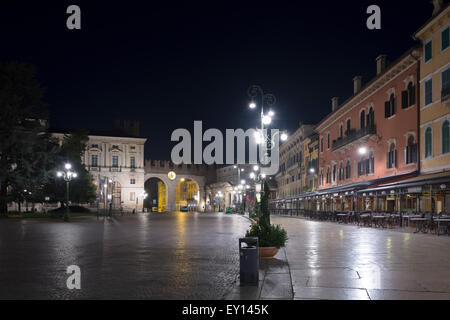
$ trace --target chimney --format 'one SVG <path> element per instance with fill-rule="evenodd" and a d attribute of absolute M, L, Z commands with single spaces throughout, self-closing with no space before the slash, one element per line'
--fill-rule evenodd
<path fill-rule="evenodd" d="M 360 76 L 355 76 L 353 79 L 354 90 L 354 94 L 358 93 L 361 89 L 362 77 Z"/>
<path fill-rule="evenodd" d="M 443 4 L 443 0 L 433 0 L 431 1 L 434 7 L 434 9 L 432 15 L 433 16 L 434 16 L 440 12 L 442 8 Z"/>
<path fill-rule="evenodd" d="M 376 58 L 377 68 L 377 75 L 381 74 L 386 68 L 387 64 L 387 55 L 380 55 Z"/>
<path fill-rule="evenodd" d="M 333 112 L 338 108 L 339 102 L 338 100 L 340 99 L 337 97 L 333 97 L 332 100 L 332 112 Z"/>

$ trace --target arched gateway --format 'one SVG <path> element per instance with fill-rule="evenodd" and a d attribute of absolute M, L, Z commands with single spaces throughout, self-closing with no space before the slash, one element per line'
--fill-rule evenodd
<path fill-rule="evenodd" d="M 199 168 L 194 166 L 186 165 L 177 166 L 168 161 L 157 161 L 146 160 L 145 165 L 145 184 L 152 179 L 157 179 L 163 183 L 165 187 L 166 211 L 176 211 L 187 208 L 189 210 L 203 212 L 205 209 L 205 192 L 206 176 L 203 168 Z M 158 208 L 160 207 L 158 203 Z"/>

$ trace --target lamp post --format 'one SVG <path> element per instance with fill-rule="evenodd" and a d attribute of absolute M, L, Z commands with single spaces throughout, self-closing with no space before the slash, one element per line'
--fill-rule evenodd
<path fill-rule="evenodd" d="M 260 109 L 261 131 L 256 137 L 258 144 L 264 144 L 265 149 L 264 156 L 264 161 L 261 162 L 266 165 L 266 159 L 268 156 L 268 148 L 272 149 L 272 142 L 269 138 L 269 136 L 264 134 L 264 126 L 268 126 L 270 125 L 275 114 L 272 108 L 276 104 L 276 99 L 274 95 L 269 93 L 265 93 L 261 87 L 257 85 L 252 85 L 248 90 L 248 94 L 251 99 L 249 106 L 251 109 L 255 109 L 257 107 L 257 103 L 255 101 L 259 97 L 261 100 Z M 286 141 L 288 137 L 284 131 L 280 136 L 282 141 Z M 269 108 L 268 114 L 264 114 L 264 108 L 265 106 Z"/>
<path fill-rule="evenodd" d="M 265 93 L 262 88 L 258 85 L 252 85 L 248 90 L 248 94 L 252 101 L 249 105 L 250 109 L 254 109 L 257 107 L 257 103 L 254 101 L 259 98 L 261 99 L 260 110 L 261 131 L 260 135 L 261 143 L 265 143 L 265 147 L 266 147 L 264 155 L 264 159 L 263 163 L 265 163 L 265 159 L 268 155 L 267 147 L 268 139 L 264 135 L 264 125 L 268 126 L 271 122 L 274 115 L 272 108 L 276 103 L 276 99 L 274 95 L 269 93 Z M 270 108 L 268 114 L 264 115 L 264 107 L 266 106 Z"/>
<path fill-rule="evenodd" d="M 71 171 L 72 167 L 70 163 L 66 163 L 63 171 L 58 171 L 57 173 L 57 177 L 63 177 L 63 178 L 66 182 L 66 211 L 64 215 L 64 221 L 68 222 L 70 218 L 69 215 L 69 185 L 70 181 L 74 178 L 77 178 L 77 173 L 73 171 Z"/>

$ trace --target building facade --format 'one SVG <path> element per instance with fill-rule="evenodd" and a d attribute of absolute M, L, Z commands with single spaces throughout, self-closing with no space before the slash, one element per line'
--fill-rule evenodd
<path fill-rule="evenodd" d="M 432 173 L 450 170 L 450 54 L 450 6 L 448 5 L 444 8 L 437 7 L 432 18 L 415 33 L 414 37 L 422 42 L 422 49 L 423 53 L 421 61 L 420 76 L 420 93 L 421 97 L 420 118 L 420 135 L 422 143 L 420 150 L 421 173 Z"/>
<path fill-rule="evenodd" d="M 107 208 L 111 202 L 113 209 L 118 210 L 122 209 L 126 211 L 137 210 L 142 210 L 144 198 L 144 145 L 147 139 L 145 138 L 118 136 L 114 136 L 114 132 L 106 135 L 96 134 L 89 134 L 85 152 L 82 158 L 82 162 L 93 178 L 93 182 L 97 187 L 97 200 L 94 206 L 100 208 Z M 64 137 L 65 133 L 60 133 L 56 132 L 52 134 L 61 141 Z"/>
<path fill-rule="evenodd" d="M 277 198 L 283 198 L 303 193 L 308 188 L 307 183 L 307 167 L 310 160 L 309 145 L 312 139 L 306 139 L 313 135 L 314 125 L 304 124 L 300 124 L 300 126 L 295 133 L 290 136 L 287 141 L 283 142 L 280 147 L 279 153 L 280 159 L 280 166 L 279 171 L 275 178 L 278 186 Z"/>
<path fill-rule="evenodd" d="M 323 190 L 321 209 L 326 210 L 353 210 L 357 208 L 369 210 L 381 209 L 388 210 L 387 206 L 395 206 L 394 204 L 381 199 L 364 199 L 348 192 L 354 192 L 360 188 L 380 183 L 382 179 L 401 179 L 418 173 L 418 136 L 417 132 L 418 114 L 417 100 L 419 62 L 421 51 L 414 47 L 395 62 L 388 66 L 386 56 L 378 56 L 377 61 L 377 76 L 361 89 L 361 77 L 354 77 L 354 95 L 339 107 L 337 98 L 332 98 L 332 113 L 319 123 L 316 128 L 319 138 L 319 190 Z M 343 186 L 350 186 L 344 192 Z"/>

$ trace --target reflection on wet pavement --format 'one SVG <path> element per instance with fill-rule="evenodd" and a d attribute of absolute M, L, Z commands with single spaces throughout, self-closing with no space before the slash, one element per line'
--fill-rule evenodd
<path fill-rule="evenodd" d="M 0 221 L 0 299 L 185 299 L 220 299 L 225 295 L 235 280 L 239 270 L 238 238 L 243 236 L 249 225 L 249 220 L 236 215 L 186 213 L 172 213 L 133 217 L 118 217 L 112 220 L 106 219 L 84 218 L 74 219 L 69 223 L 47 220 Z M 71 265 L 78 265 L 81 269 L 81 290 L 75 291 L 66 289 L 66 268 Z"/>
<path fill-rule="evenodd" d="M 450 237 L 425 234 L 415 234 L 338 224 L 283 217 L 272 217 L 272 223 L 280 224 L 287 229 L 289 240 L 285 250 L 290 267 L 295 299 L 450 299 Z"/>

